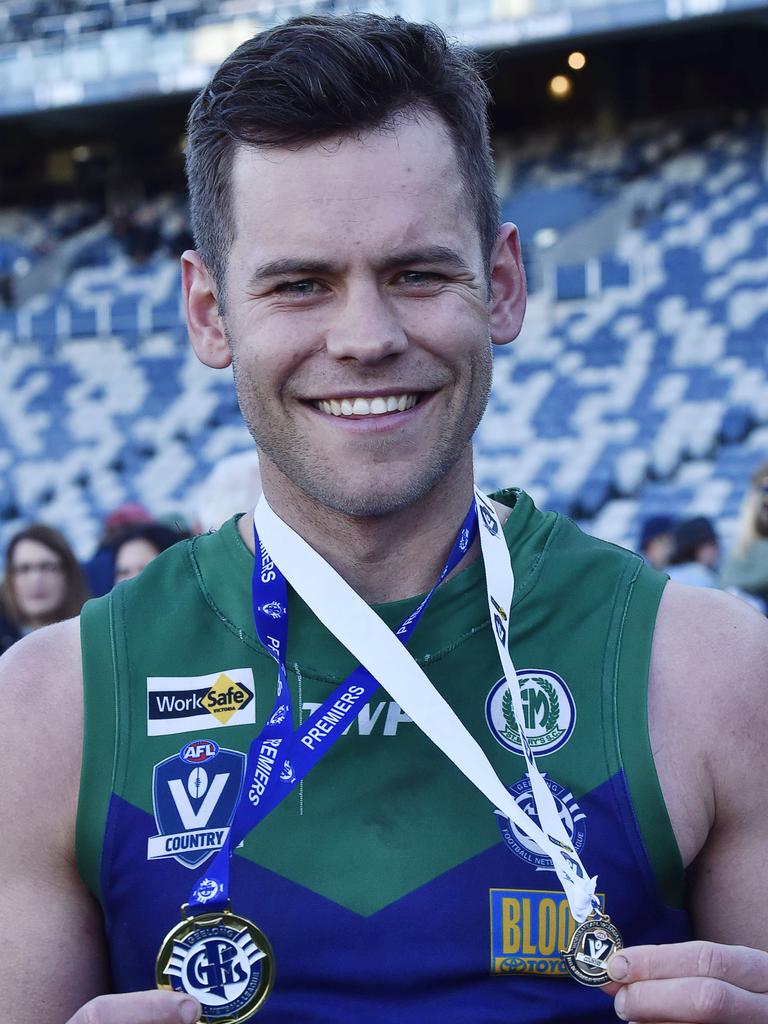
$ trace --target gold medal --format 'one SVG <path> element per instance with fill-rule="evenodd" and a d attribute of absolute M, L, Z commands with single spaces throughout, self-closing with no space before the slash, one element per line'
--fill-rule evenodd
<path fill-rule="evenodd" d="M 202 1020 L 208 1024 L 239 1024 L 251 1018 L 264 1004 L 272 988 L 275 974 L 274 954 L 267 938 L 252 922 L 231 912 L 228 908 L 219 912 L 206 912 L 188 917 L 186 903 L 182 908 L 183 920 L 168 933 L 162 944 L 156 960 L 156 981 L 158 988 L 186 992 L 196 998 L 202 1005 Z"/>
<path fill-rule="evenodd" d="M 611 981 L 607 971 L 606 964 L 613 954 L 624 947 L 622 937 L 607 915 L 593 915 L 577 927 L 566 950 L 562 950 L 561 954 L 571 975 L 579 982 L 588 986 L 603 986 Z"/>

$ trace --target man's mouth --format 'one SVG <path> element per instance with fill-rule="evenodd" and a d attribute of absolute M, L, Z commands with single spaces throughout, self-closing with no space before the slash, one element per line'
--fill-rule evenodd
<path fill-rule="evenodd" d="M 359 396 L 355 397 L 334 398 L 317 400 L 312 403 L 317 409 L 329 415 L 346 417 L 351 416 L 361 416 L 380 415 L 397 412 L 403 412 L 413 407 L 418 402 L 418 395 L 414 393 L 407 393 L 367 398 Z"/>

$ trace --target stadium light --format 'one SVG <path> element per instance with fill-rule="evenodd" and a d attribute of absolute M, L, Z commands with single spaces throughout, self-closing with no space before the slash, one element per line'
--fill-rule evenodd
<path fill-rule="evenodd" d="M 569 55 L 567 60 L 569 67 L 573 70 L 580 70 L 584 68 L 587 62 L 586 56 L 581 51 L 574 51 Z"/>
<path fill-rule="evenodd" d="M 549 80 L 548 89 L 552 98 L 559 101 L 567 99 L 570 95 L 573 88 L 572 83 L 569 77 L 565 75 L 555 75 Z"/>

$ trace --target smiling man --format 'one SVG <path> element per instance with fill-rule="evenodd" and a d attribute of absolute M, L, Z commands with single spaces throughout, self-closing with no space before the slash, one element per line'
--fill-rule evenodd
<path fill-rule="evenodd" d="M 486 121 L 487 94 L 470 55 L 433 28 L 361 15 L 297 20 L 253 38 L 226 60 L 190 111 L 188 172 L 197 250 L 181 258 L 190 339 L 204 364 L 234 367 L 239 405 L 259 450 L 264 497 L 254 512 L 159 556 L 139 578 L 87 606 L 81 618 L 22 641 L 2 662 L 4 840 L 1 850 L 9 941 L 0 964 L 7 1017 L 16 1024 L 169 1024 L 198 1018 L 232 1024 L 254 1015 L 273 1022 L 597 1022 L 614 1020 L 748 1023 L 768 1020 L 768 946 L 764 769 L 766 626 L 760 615 L 722 594 L 673 586 L 630 553 L 591 539 L 514 488 L 490 498 L 474 490 L 471 441 L 489 396 L 493 345 L 514 341 L 524 316 L 525 284 L 516 230 L 499 223 Z"/>

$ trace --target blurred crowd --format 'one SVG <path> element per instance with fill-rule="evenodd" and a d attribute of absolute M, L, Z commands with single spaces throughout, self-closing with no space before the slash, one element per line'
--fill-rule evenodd
<path fill-rule="evenodd" d="M 638 543 L 638 550 L 649 564 L 667 573 L 671 579 L 691 585 L 723 589 L 745 600 L 764 614 L 768 614 L 768 462 L 760 466 L 753 475 L 742 506 L 737 534 L 728 552 L 724 552 L 715 525 L 706 515 L 678 519 L 667 515 L 653 516 L 644 521 Z"/>
<path fill-rule="evenodd" d="M 14 535 L 6 548 L 0 593 L 0 654 L 28 632 L 78 614 L 88 597 L 105 595 L 112 587 L 139 574 L 160 553 L 195 532 L 218 525 L 233 512 L 232 501 L 246 509 L 258 495 L 260 484 L 254 454 L 250 452 L 229 457 L 212 476 L 210 494 L 228 496 L 230 505 L 208 506 L 207 521 L 197 523 L 192 530 L 180 521 L 158 521 L 140 504 L 126 502 L 107 516 L 97 548 L 90 559 L 81 565 L 63 533 L 45 524 L 31 524 Z M 724 589 L 749 602 L 764 614 L 768 613 L 768 462 L 754 473 L 743 505 L 738 535 L 725 557 L 714 524 L 705 516 L 677 519 L 663 514 L 645 520 L 638 541 L 638 550 L 648 563 L 684 584 Z"/>
<path fill-rule="evenodd" d="M 253 507 L 262 490 L 256 449 L 251 448 L 221 459 L 198 490 L 190 508 L 191 524 L 178 514 L 160 520 L 137 502 L 125 502 L 105 517 L 96 547 L 86 562 L 80 563 L 66 537 L 58 530 L 40 523 L 30 524 L 13 535 L 0 559 L 0 654 L 26 634 L 36 629 L 77 615 L 87 599 L 108 593 L 115 585 L 135 577 L 156 557 L 174 544 L 189 537 L 218 527 L 233 515 Z"/>
<path fill-rule="evenodd" d="M 115 510 L 105 521 L 103 533 L 93 557 L 81 565 L 64 534 L 49 525 L 37 523 L 25 527 L 12 537 L 5 552 L 0 593 L 0 654 L 30 631 L 77 615 L 88 597 L 104 595 L 116 584 L 139 574 L 155 557 L 175 543 L 190 536 L 189 530 L 182 524 L 157 521 L 141 505 L 129 503 Z"/>

